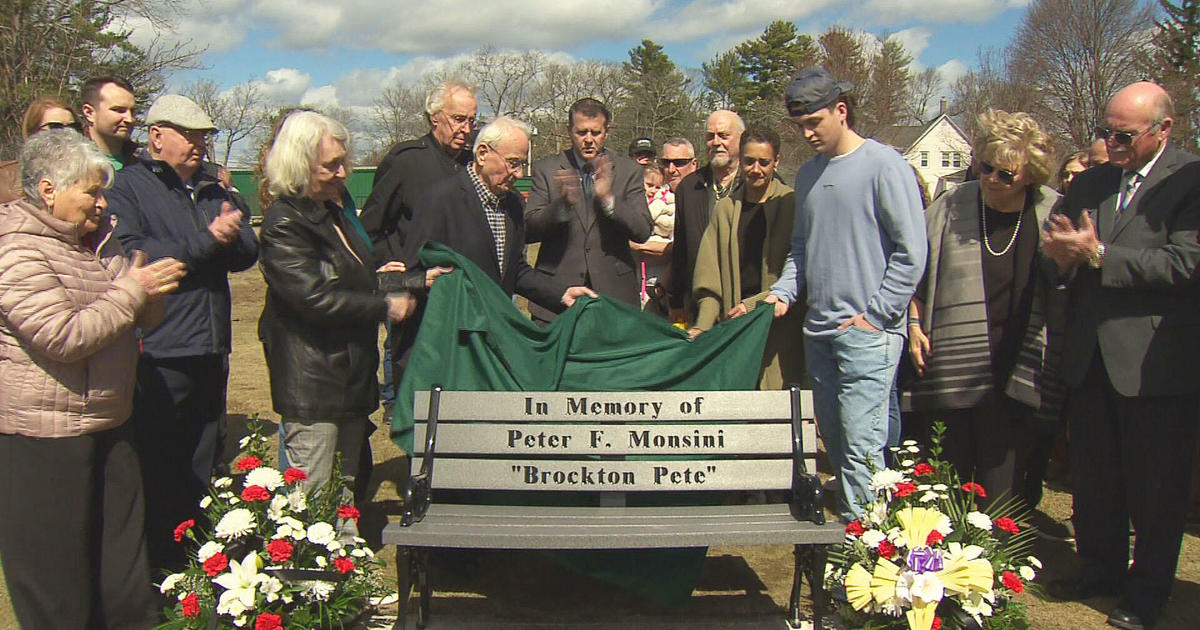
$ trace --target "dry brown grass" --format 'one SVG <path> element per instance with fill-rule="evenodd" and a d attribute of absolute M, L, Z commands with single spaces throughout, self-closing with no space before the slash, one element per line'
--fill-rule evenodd
<path fill-rule="evenodd" d="M 435 557 L 433 583 L 439 589 L 434 600 L 435 620 L 450 615 L 462 620 L 553 620 L 565 623 L 610 620 L 637 626 L 647 617 L 662 616 L 708 622 L 728 620 L 731 628 L 754 616 L 781 617 L 790 589 L 791 555 L 788 547 L 712 548 L 689 610 L 671 611 L 640 601 L 604 584 L 578 576 L 530 554 L 490 553 L 469 557 L 463 554 L 445 554 Z M 278 418 L 271 410 L 266 369 L 255 329 L 265 290 L 258 270 L 252 269 L 232 277 L 234 296 L 234 351 L 232 355 L 228 407 L 234 425 L 245 415 L 257 413 L 273 421 Z M 1172 602 L 1167 607 L 1158 630 L 1189 630 L 1200 626 L 1200 528 L 1192 528 L 1185 538 Z M 1034 628 L 1055 630 L 1108 628 L 1103 619 L 1116 600 L 1101 599 L 1075 604 L 1046 602 L 1029 593 L 1023 595 Z M 376 541 L 388 514 L 395 511 L 397 494 L 393 480 L 398 477 L 400 451 L 386 438 L 386 427 L 373 436 L 376 466 L 375 508 L 364 515 L 363 533 Z M 1070 544 L 1039 541 L 1035 552 L 1047 565 L 1046 578 L 1070 572 L 1074 567 Z M 1048 518 L 1062 523 L 1069 516 L 1070 496 L 1058 489 L 1048 488 L 1041 508 Z M 0 584 L 0 630 L 17 628 L 4 588 Z M 391 560 L 393 549 L 380 549 L 381 556 Z"/>

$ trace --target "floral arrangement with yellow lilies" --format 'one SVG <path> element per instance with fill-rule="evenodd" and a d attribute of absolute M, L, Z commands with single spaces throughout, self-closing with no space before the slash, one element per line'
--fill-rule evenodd
<path fill-rule="evenodd" d="M 1012 600 L 1033 581 L 1042 563 L 1029 554 L 1034 531 L 1018 524 L 1021 507 L 1017 501 L 1000 497 L 979 508 L 987 498 L 986 489 L 973 482 L 960 482 L 949 463 L 938 461 L 943 426 L 937 425 L 928 460 L 922 457 L 922 448 L 910 440 L 893 449 L 897 467 L 876 471 L 871 482 L 876 499 L 865 506 L 861 517 L 846 526 L 846 542 L 830 556 L 827 584 L 834 593 L 844 589 L 846 601 L 840 611 L 850 626 L 881 629 L 935 630 L 965 628 L 1014 629 L 1027 627 L 1024 606 Z"/>

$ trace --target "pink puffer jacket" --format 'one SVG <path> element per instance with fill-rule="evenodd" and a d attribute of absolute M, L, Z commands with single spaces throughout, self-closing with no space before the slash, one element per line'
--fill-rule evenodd
<path fill-rule="evenodd" d="M 138 351 L 134 332 L 135 322 L 148 301 L 144 289 L 134 280 L 122 274 L 128 263 L 114 240 L 107 244 L 108 225 L 82 241 L 74 225 L 55 218 L 22 199 L 0 206 L 0 433 L 50 438 L 75 436 L 117 427 L 130 417 Z"/>

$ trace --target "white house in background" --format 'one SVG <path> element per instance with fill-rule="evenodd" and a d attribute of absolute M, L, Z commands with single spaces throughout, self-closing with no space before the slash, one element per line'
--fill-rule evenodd
<path fill-rule="evenodd" d="M 943 112 L 926 126 L 893 126 L 882 129 L 877 135 L 877 139 L 896 148 L 913 167 L 920 173 L 925 185 L 928 198 L 932 199 L 962 182 L 971 163 L 971 144 L 964 131 Z"/>

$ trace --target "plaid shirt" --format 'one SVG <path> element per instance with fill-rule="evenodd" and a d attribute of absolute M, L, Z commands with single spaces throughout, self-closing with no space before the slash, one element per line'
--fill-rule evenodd
<path fill-rule="evenodd" d="M 505 267 L 506 229 L 505 220 L 505 214 L 500 208 L 501 199 L 490 191 L 479 177 L 474 163 L 467 170 L 470 179 L 473 184 L 483 206 L 488 224 L 493 234 L 497 259 L 501 276 L 503 276 Z"/>

